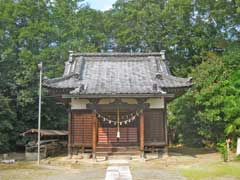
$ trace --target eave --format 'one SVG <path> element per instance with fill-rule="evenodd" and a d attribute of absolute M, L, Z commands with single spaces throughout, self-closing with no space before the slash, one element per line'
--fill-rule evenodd
<path fill-rule="evenodd" d="M 63 94 L 62 97 L 63 99 L 76 98 L 82 99 L 85 98 L 157 98 L 161 97 L 174 98 L 175 96 L 175 94 L 83 94 L 75 95 Z"/>

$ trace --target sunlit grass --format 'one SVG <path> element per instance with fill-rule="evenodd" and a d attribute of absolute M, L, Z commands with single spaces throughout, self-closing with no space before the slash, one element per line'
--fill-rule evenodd
<path fill-rule="evenodd" d="M 226 176 L 229 177 L 240 178 L 240 162 L 231 162 L 227 163 L 221 162 L 219 163 L 206 164 L 202 164 L 202 166 L 197 167 L 193 167 L 182 169 L 181 170 L 181 174 L 191 180 L 199 180 L 207 178 L 209 179 L 210 178 L 222 177 Z"/>
<path fill-rule="evenodd" d="M 36 162 L 18 162 L 14 164 L 0 164 L 0 179 L 3 180 L 11 180 L 15 179 L 20 180 L 25 180 L 27 176 L 27 178 L 29 180 L 33 180 L 38 178 L 39 177 L 46 177 L 49 175 L 53 174 L 53 172 L 42 167 L 37 165 Z"/>
<path fill-rule="evenodd" d="M 29 162 L 23 161 L 21 162 L 22 161 L 12 164 L 0 164 L 0 170 L 4 170 L 19 169 L 39 169 L 39 165 L 38 167 L 35 162 Z"/>

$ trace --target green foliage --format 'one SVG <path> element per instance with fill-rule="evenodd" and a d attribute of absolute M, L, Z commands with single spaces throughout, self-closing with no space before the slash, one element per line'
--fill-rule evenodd
<path fill-rule="evenodd" d="M 221 162 L 223 163 L 208 163 L 204 162 L 198 166 L 194 165 L 186 168 L 182 168 L 180 171 L 180 173 L 188 179 L 194 180 L 211 179 L 218 179 L 224 177 L 229 177 L 237 179 L 240 177 L 240 168 L 239 163 L 231 162 L 227 163 Z"/>
<path fill-rule="evenodd" d="M 176 141 L 186 144 L 200 145 L 207 142 L 216 143 L 228 136 L 235 138 L 239 135 L 239 94 L 240 80 L 239 61 L 240 57 L 238 45 L 227 48 L 239 40 L 239 1 L 227 1 L 223 0 L 213 1 L 201 0 L 197 1 L 185 0 L 134 0 L 128 1 L 118 0 L 110 11 L 103 12 L 94 10 L 83 4 L 81 0 L 41 0 L 37 1 L 27 0 L 0 0 L 0 92 L 2 100 L 0 114 L 0 151 L 5 151 L 15 147 L 15 141 L 19 141 L 19 133 L 29 128 L 37 126 L 38 83 L 39 79 L 37 64 L 42 60 L 44 65 L 44 75 L 50 78 L 60 76 L 63 71 L 63 66 L 68 56 L 68 50 L 83 52 L 97 52 L 110 50 L 128 52 L 143 52 L 167 50 L 171 69 L 176 75 L 193 76 L 195 84 L 191 91 L 170 105 L 169 118 L 170 130 L 176 132 Z M 44 92 L 42 126 L 44 128 L 66 128 L 66 112 L 64 107 L 56 105 L 53 97 L 47 97 Z M 223 55 L 216 53 L 216 49 L 226 50 Z M 5 114 L 9 114 L 7 120 Z"/>
<path fill-rule="evenodd" d="M 0 126 L 0 153 L 10 150 L 10 145 L 15 143 L 15 139 L 17 135 L 18 129 L 15 128 L 17 123 L 18 123 L 16 119 L 16 114 L 11 109 L 11 105 L 9 99 L 4 97 L 5 96 L 0 95 L 0 101 L 1 99 L 0 108 L 0 117 L 1 121 Z"/>
<path fill-rule="evenodd" d="M 221 143 L 217 143 L 217 149 L 221 154 L 224 161 L 225 163 L 228 159 L 228 154 L 227 147 L 225 142 L 219 142 Z"/>
<path fill-rule="evenodd" d="M 140 51 L 145 52 L 154 51 L 158 52 L 162 49 L 166 49 L 169 53 L 171 61 L 172 71 L 180 75 L 187 75 L 190 71 L 190 66 L 194 66 L 202 62 L 208 51 L 218 48 L 225 48 L 228 44 L 229 41 L 237 40 L 239 37 L 239 20 L 236 6 L 234 1 L 226 1 L 222 0 L 218 1 L 210 1 L 202 0 L 198 1 L 184 0 L 153 0 L 149 1 L 143 0 L 136 0 L 126 1 L 118 0 L 113 9 L 105 13 L 105 25 L 109 42 L 115 51 L 132 51 L 136 52 Z"/>
<path fill-rule="evenodd" d="M 214 143 L 224 141 L 228 137 L 233 138 L 234 142 L 239 135 L 240 112 L 239 105 L 240 101 L 239 90 L 239 80 L 240 76 L 239 71 L 240 66 L 239 61 L 240 56 L 239 55 L 240 50 L 238 44 L 236 44 L 226 50 L 221 57 L 213 53 L 209 53 L 204 62 L 191 71 L 194 80 L 194 84 L 191 91 L 187 92 L 186 94 L 175 101 L 170 106 L 170 110 L 169 123 L 171 128 L 178 129 L 178 134 L 184 133 L 185 142 L 190 140 L 192 143 L 196 140 L 201 140 L 199 143 L 207 145 L 216 144 Z"/>
<path fill-rule="evenodd" d="M 62 75 L 64 63 L 68 57 L 68 50 L 84 52 L 90 52 L 99 51 L 103 48 L 104 34 L 102 13 L 81 5 L 81 0 L 51 1 L 40 0 L 38 1 L 27 0 L 11 1 L 0 0 L 0 78 L 1 82 L 0 87 L 1 100 L 0 117 L 0 152 L 5 151 L 12 150 L 20 139 L 20 133 L 28 129 L 37 127 L 38 111 L 38 92 L 39 74 L 37 68 L 37 64 L 42 60 L 44 65 L 44 76 L 55 77 Z M 54 97 L 50 97 L 44 93 L 42 107 L 42 128 L 51 129 L 66 129 L 67 123 L 67 114 L 64 106 L 56 105 L 56 101 Z"/>
<path fill-rule="evenodd" d="M 237 161 L 240 161 L 240 156 L 239 154 L 236 158 Z"/>

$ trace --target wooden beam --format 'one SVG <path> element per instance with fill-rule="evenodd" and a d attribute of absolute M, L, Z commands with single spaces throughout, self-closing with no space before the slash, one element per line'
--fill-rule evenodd
<path fill-rule="evenodd" d="M 68 110 L 68 155 L 71 159 L 72 153 L 72 126 L 71 128 L 72 124 L 72 113 L 70 107 Z"/>
<path fill-rule="evenodd" d="M 144 151 L 144 115 L 142 112 L 140 115 L 140 150 L 143 151 Z"/>
<path fill-rule="evenodd" d="M 103 110 L 116 110 L 117 108 L 121 109 L 132 110 L 141 109 L 145 109 L 149 108 L 149 104 L 145 103 L 147 104 L 140 104 L 142 105 L 136 104 L 87 104 L 87 109 L 96 110 L 100 111 Z"/>
<path fill-rule="evenodd" d="M 93 127 L 92 131 L 93 129 L 92 134 L 93 132 L 92 137 L 92 148 L 93 158 L 97 157 L 96 156 L 96 152 L 97 140 L 97 121 L 96 114 L 97 113 L 93 112 L 92 121 L 92 129 Z"/>

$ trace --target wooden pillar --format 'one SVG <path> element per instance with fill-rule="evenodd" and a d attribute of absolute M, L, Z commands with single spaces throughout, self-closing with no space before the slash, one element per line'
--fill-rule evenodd
<path fill-rule="evenodd" d="M 164 117 L 163 115 L 164 119 L 164 123 L 165 135 L 165 142 L 164 153 L 163 157 L 168 157 L 168 136 L 167 121 L 167 103 L 165 97 L 164 99 Z"/>
<path fill-rule="evenodd" d="M 68 155 L 71 159 L 72 155 L 72 115 L 71 108 L 69 108 L 68 111 Z"/>
<path fill-rule="evenodd" d="M 144 115 L 145 114 L 141 113 L 140 118 L 140 149 L 142 153 L 142 156 L 144 156 Z"/>
<path fill-rule="evenodd" d="M 92 134 L 92 150 L 94 160 L 96 157 L 96 153 L 97 139 L 97 122 L 96 113 L 93 113 L 93 115 L 92 122 L 93 120 L 92 129 L 93 127 L 92 131 L 93 129 Z"/>
<path fill-rule="evenodd" d="M 167 106 L 166 99 L 164 99 L 164 117 L 163 115 L 164 119 L 164 123 L 165 135 L 165 143 L 167 147 L 168 145 L 168 136 L 167 121 Z"/>

